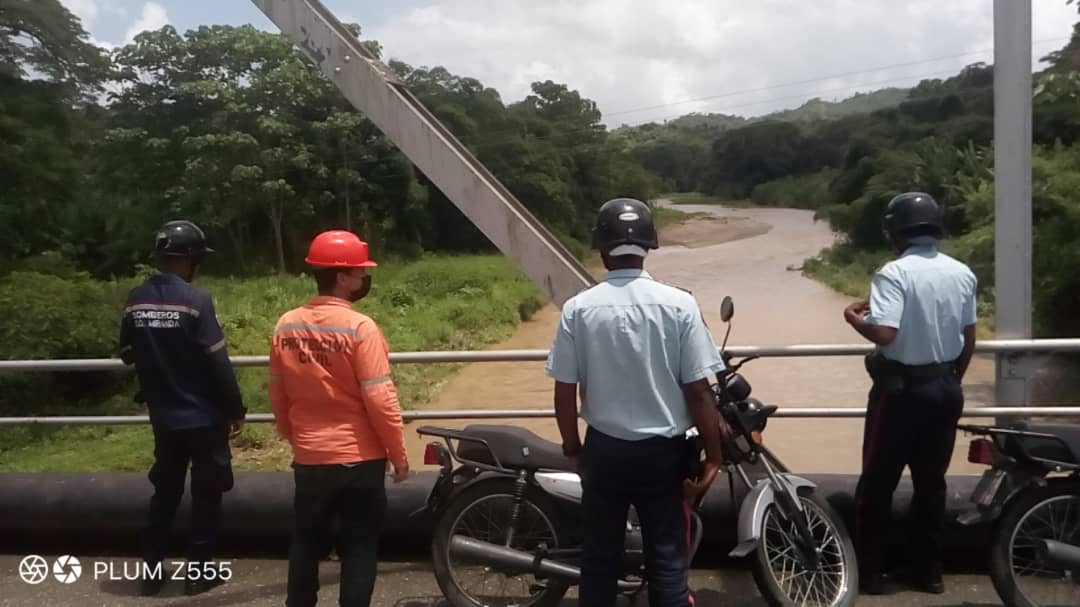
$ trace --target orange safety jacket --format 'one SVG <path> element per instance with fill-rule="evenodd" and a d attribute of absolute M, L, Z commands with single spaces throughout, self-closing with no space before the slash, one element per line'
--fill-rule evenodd
<path fill-rule="evenodd" d="M 271 345 L 269 395 L 278 431 L 292 446 L 295 463 L 304 465 L 341 464 L 387 459 L 397 470 L 407 466 L 401 410 L 390 371 L 387 342 L 372 319 L 354 310 L 349 302 L 335 297 L 319 296 L 310 300 L 308 304 L 285 313 L 275 327 Z"/>

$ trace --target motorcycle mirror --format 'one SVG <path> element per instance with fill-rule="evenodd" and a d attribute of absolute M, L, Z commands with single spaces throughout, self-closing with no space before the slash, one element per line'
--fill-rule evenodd
<path fill-rule="evenodd" d="M 722 301 L 721 306 L 721 319 L 725 322 L 729 322 L 733 316 L 734 312 L 734 306 L 732 298 L 729 296 L 725 296 Z"/>

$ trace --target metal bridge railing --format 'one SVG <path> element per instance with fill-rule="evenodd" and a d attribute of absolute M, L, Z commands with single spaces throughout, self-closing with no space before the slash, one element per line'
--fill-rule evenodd
<path fill-rule="evenodd" d="M 526 419 L 531 418 L 554 418 L 554 409 L 480 409 L 474 410 L 405 411 L 401 414 L 406 422 L 437 420 Z M 0 417 L 0 426 L 32 425 L 126 425 L 149 424 L 149 416 L 43 416 L 39 417 Z M 1020 416 L 1080 418 L 1080 407 L 972 407 L 964 410 L 962 416 L 966 418 L 993 418 L 997 416 Z M 836 419 L 865 417 L 866 408 L 803 408 L 792 407 L 779 409 L 772 417 L 783 418 L 815 418 Z M 274 419 L 272 414 L 248 414 L 245 418 L 248 423 L 271 423 Z"/>
<path fill-rule="evenodd" d="M 390 353 L 391 362 L 399 364 L 502 362 L 531 362 L 547 360 L 548 350 L 486 350 L 482 351 L 443 351 Z M 808 357 L 861 355 L 871 351 L 872 346 L 860 344 L 809 344 L 781 346 L 731 346 L 726 351 L 737 357 L 756 355 L 763 357 Z M 29 372 L 62 372 L 129 371 L 132 367 L 125 365 L 118 359 L 63 359 L 59 360 L 22 360 L 0 361 L 0 373 Z M 1080 352 L 1080 339 L 1040 339 L 1036 340 L 988 340 L 977 343 L 976 352 L 986 354 L 1063 353 Z M 438 420 L 554 418 L 552 409 L 403 411 L 405 421 Z M 149 416 L 41 416 L 0 418 L 0 426 L 28 425 L 124 425 L 149 423 Z M 1005 416 L 1080 417 L 1080 407 L 997 407 L 976 405 L 965 409 L 963 417 L 990 418 Z M 775 413 L 778 418 L 860 418 L 865 416 L 866 408 L 808 408 L 786 407 Z M 269 356 L 235 356 L 230 359 L 235 367 L 260 367 L 268 365 Z M 248 414 L 248 422 L 265 423 L 274 421 L 272 414 Z"/>
<path fill-rule="evenodd" d="M 499 362 L 531 362 L 547 360 L 548 350 L 523 350 L 439 351 L 404 352 L 390 353 L 391 363 L 405 364 Z M 728 352 L 737 357 L 756 355 L 764 357 L 809 357 L 862 355 L 871 351 L 872 346 L 860 344 L 807 344 L 782 346 L 732 346 L 727 348 Z M 132 369 L 115 358 L 100 359 L 12 360 L 0 361 L 0 372 L 42 372 L 119 371 Z M 976 347 L 976 353 L 998 354 L 1003 353 L 1057 353 L 1080 352 L 1080 339 L 1037 339 L 1033 340 L 990 340 L 979 342 Z M 235 367 L 256 367 L 269 366 L 269 356 L 235 356 L 230 358 Z"/>

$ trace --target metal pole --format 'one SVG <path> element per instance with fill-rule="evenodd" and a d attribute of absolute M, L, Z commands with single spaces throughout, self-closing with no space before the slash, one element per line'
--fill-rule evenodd
<path fill-rule="evenodd" d="M 1032 334 L 1032 214 L 1031 210 L 1032 152 L 1032 15 L 1031 0 L 994 0 L 994 169 L 995 191 L 995 272 L 996 338 L 1001 339 L 1029 339 Z M 1029 401 L 1028 382 L 1029 370 L 1024 353 L 1010 353 L 996 357 L 996 404 L 1000 406 L 1027 405 Z"/>

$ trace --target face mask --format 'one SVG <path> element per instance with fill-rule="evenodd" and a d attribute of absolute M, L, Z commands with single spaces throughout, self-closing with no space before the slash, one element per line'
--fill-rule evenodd
<path fill-rule="evenodd" d="M 364 298 L 369 292 L 371 287 L 372 279 L 371 275 L 367 275 L 362 278 L 360 287 L 350 292 L 350 301 L 355 302 Z"/>

